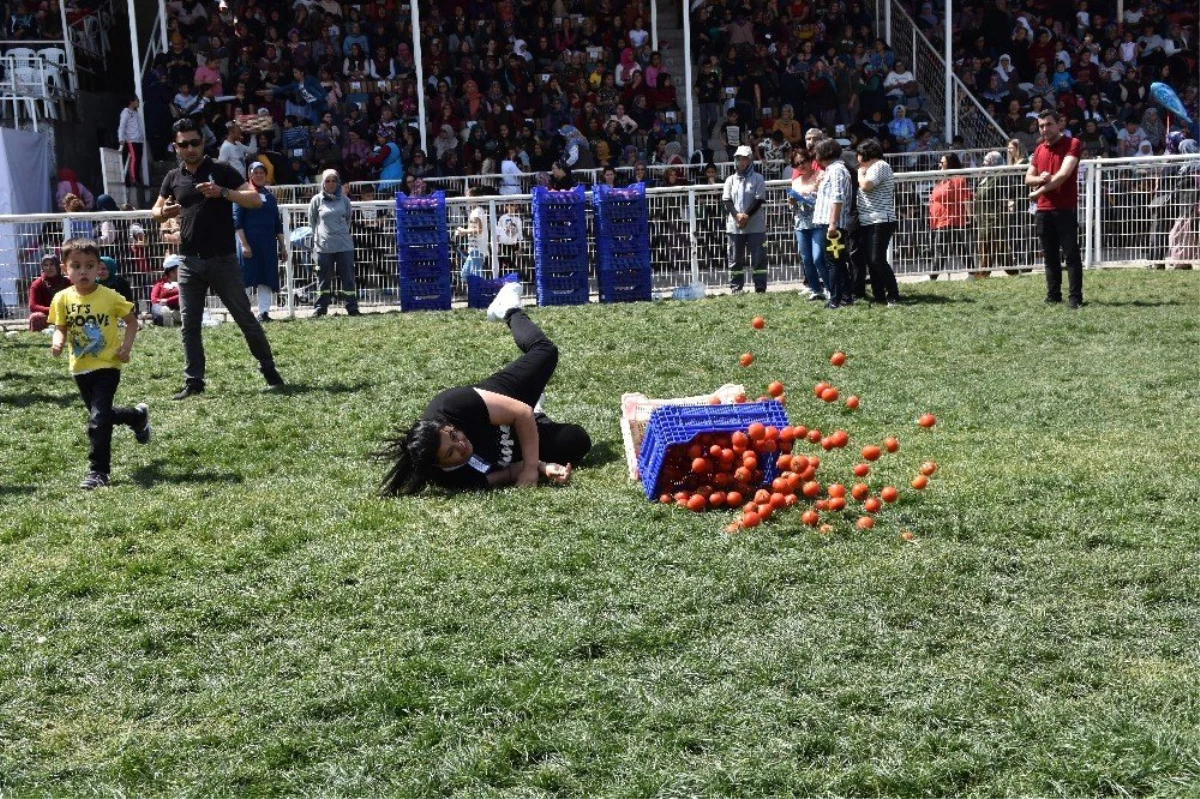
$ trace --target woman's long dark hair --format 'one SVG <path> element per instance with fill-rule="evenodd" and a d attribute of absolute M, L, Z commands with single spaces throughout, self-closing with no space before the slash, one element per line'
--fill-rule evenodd
<path fill-rule="evenodd" d="M 380 495 L 384 497 L 415 494 L 421 491 L 427 482 L 430 471 L 434 468 L 440 440 L 441 424 L 435 421 L 419 420 L 403 435 L 386 439 L 383 448 L 372 454 L 378 459 L 393 461 L 380 486 Z"/>

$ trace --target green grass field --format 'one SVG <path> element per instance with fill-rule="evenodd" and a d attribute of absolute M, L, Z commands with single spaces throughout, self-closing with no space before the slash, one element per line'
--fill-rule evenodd
<path fill-rule="evenodd" d="M 49 337 L 26 333 L 0 340 L 0 418 L 6 438 L 0 465 L 0 795 L 31 795 L 994 796 L 1200 796 L 1200 595 L 1197 444 L 1200 439 L 1200 274 L 1088 271 L 1086 309 L 1044 308 L 1042 277 L 911 285 L 909 308 L 821 310 L 792 294 L 532 311 L 564 353 L 546 405 L 552 417 L 585 423 L 598 445 L 569 488 L 380 501 L 373 493 L 383 469 L 364 456 L 440 388 L 484 377 L 516 353 L 506 330 L 477 311 L 278 322 L 268 330 L 290 390 L 267 395 L 234 326 L 206 330 L 210 391 L 180 404 L 167 399 L 182 382 L 177 329 L 143 332 L 118 399 L 151 402 L 156 438 L 145 448 L 117 431 L 112 488 L 85 495 L 75 487 L 86 468 L 85 415 L 63 361 L 48 357 Z M 618 424 L 618 395 L 684 396 L 743 381 L 753 397 L 776 377 L 788 385 L 792 421 L 850 431 L 850 447 L 823 455 L 822 478 L 846 478 L 860 446 L 897 434 L 902 450 L 879 461 L 869 481 L 905 487 L 871 532 L 855 531 L 852 513 L 829 535 L 802 527 L 794 510 L 754 530 L 722 534 L 731 512 L 698 514 L 650 503 L 626 477 Z M 863 398 L 857 414 L 816 401 L 810 387 L 821 378 Z M 924 459 L 941 466 L 923 494 L 906 487 Z M 835 348 L 850 354 L 841 371 L 827 362 Z M 939 419 L 928 432 L 914 422 L 926 410 Z M 736 365 L 745 350 L 758 356 L 750 369 Z"/>

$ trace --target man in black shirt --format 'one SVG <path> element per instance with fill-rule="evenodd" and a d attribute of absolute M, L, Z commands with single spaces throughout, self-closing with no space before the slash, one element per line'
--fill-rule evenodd
<path fill-rule="evenodd" d="M 205 358 L 201 333 L 201 320 L 209 287 L 216 293 L 241 330 L 270 388 L 282 387 L 283 381 L 275 367 L 271 349 L 262 327 L 250 307 L 240 267 L 235 256 L 235 236 L 231 202 L 250 210 L 261 207 L 262 200 L 257 191 L 230 165 L 210 159 L 203 153 L 203 137 L 193 119 L 181 119 L 174 124 L 175 147 L 184 165 L 167 173 L 151 216 L 158 222 L 178 216 L 180 220 L 180 254 L 183 262 L 179 269 L 181 331 L 184 350 L 185 386 L 172 397 L 177 401 L 204 391 Z"/>

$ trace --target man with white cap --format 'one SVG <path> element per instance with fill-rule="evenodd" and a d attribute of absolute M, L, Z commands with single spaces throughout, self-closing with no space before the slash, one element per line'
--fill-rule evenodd
<path fill-rule="evenodd" d="M 730 288 L 735 293 L 740 293 L 744 287 L 745 268 L 749 259 L 754 287 L 757 293 L 765 293 L 767 284 L 765 200 L 766 196 L 765 179 L 754 169 L 752 149 L 746 145 L 740 145 L 734 153 L 735 171 L 725 181 L 722 194 L 722 200 L 727 216 L 727 262 L 730 272 Z"/>

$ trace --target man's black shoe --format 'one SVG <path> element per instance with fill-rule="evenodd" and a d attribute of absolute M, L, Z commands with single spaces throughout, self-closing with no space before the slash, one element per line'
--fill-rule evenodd
<path fill-rule="evenodd" d="M 283 378 L 273 366 L 272 368 L 263 370 L 263 375 L 267 383 L 270 390 L 277 389 L 285 385 Z"/>
<path fill-rule="evenodd" d="M 185 386 L 178 392 L 172 396 L 172 399 L 177 401 L 186 399 L 191 396 L 203 393 L 205 389 L 202 385 L 185 384 Z"/>

